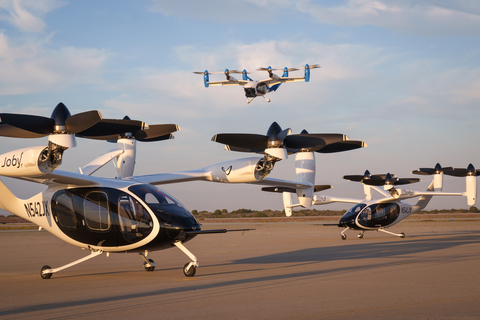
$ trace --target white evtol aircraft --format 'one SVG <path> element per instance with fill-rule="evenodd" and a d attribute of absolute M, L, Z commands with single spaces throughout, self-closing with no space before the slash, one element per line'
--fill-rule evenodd
<path fill-rule="evenodd" d="M 433 196 L 466 196 L 468 205 L 475 205 L 477 188 L 476 176 L 480 175 L 480 170 L 476 170 L 471 163 L 466 169 L 448 167 L 443 169 L 438 163 L 434 168 L 421 168 L 412 172 L 413 174 L 428 175 L 434 175 L 433 180 L 426 191 L 422 191 L 400 188 L 396 186 L 418 182 L 422 180 L 415 178 L 399 178 L 388 173 L 386 175 L 382 174 L 371 175 L 368 170 L 362 175 L 349 175 L 342 178 L 363 183 L 365 199 L 355 199 L 318 195 L 313 196 L 313 192 L 322 191 L 332 186 L 317 186 L 313 189 L 300 189 L 280 187 L 270 187 L 262 188 L 263 191 L 282 193 L 286 215 L 291 217 L 293 208 L 298 207 L 308 208 L 314 205 L 330 204 L 335 202 L 354 203 L 355 205 L 343 215 L 337 226 L 345 228 L 340 234 L 344 241 L 347 237 L 345 233 L 349 229 L 361 231 L 358 237 L 362 239 L 365 231 L 379 231 L 404 238 L 404 233 L 398 234 L 385 230 L 411 215 L 425 208 Z M 296 168 L 302 168 L 297 173 L 297 181 L 315 183 L 315 160 L 313 152 L 308 151 L 296 154 Z M 450 193 L 442 192 L 444 174 L 461 177 L 466 177 L 466 192 Z M 416 204 L 412 205 L 404 200 L 420 197 Z M 379 193 L 383 198 L 372 200 L 373 190 Z M 298 203 L 293 203 L 293 193 L 298 195 Z M 310 190 L 310 194 L 305 194 Z"/>
<path fill-rule="evenodd" d="M 247 99 L 247 103 L 249 103 L 255 98 L 260 96 L 264 97 L 267 102 L 271 101 L 264 96 L 268 93 L 276 91 L 282 83 L 304 81 L 309 83 L 310 77 L 310 69 L 320 68 L 319 64 L 311 65 L 306 64 L 304 67 L 304 77 L 290 77 L 288 72 L 300 70 L 296 68 L 273 69 L 269 66 L 268 68 L 260 68 L 256 70 L 268 71 L 269 78 L 263 80 L 257 81 L 250 78 L 246 70 L 241 71 L 224 69 L 226 70 L 223 72 L 209 72 L 206 70 L 203 72 L 193 72 L 196 74 L 200 74 L 204 75 L 204 83 L 205 87 L 214 86 L 227 86 L 238 85 L 244 87 L 245 95 Z M 210 75 L 219 73 L 224 73 L 226 77 L 226 80 L 220 81 L 210 81 L 209 76 Z M 272 72 L 276 70 L 283 70 L 283 75 L 280 77 Z M 230 74 L 242 73 L 242 79 L 237 79 Z"/>
<path fill-rule="evenodd" d="M 264 157 L 252 157 L 224 162 L 196 170 L 137 176 L 133 176 L 137 141 L 158 141 L 172 138 L 171 133 L 179 130 L 179 126 L 172 124 L 149 126 L 140 121 L 125 119 L 121 120 L 103 119 L 97 110 L 72 115 L 61 102 L 49 118 L 38 116 L 1 113 L 0 118 L 0 135 L 21 138 L 33 138 L 48 136 L 49 145 L 19 149 L 0 155 L 0 175 L 45 184 L 48 189 L 28 199 L 19 199 L 0 180 L 0 208 L 30 221 L 68 243 L 90 251 L 90 255 L 60 267 L 43 266 L 41 270 L 41 278 L 48 279 L 55 273 L 104 253 L 127 252 L 138 252 L 143 259 L 145 271 L 153 271 L 156 265 L 153 260 L 147 258 L 147 252 L 177 247 L 191 259 L 182 269 L 186 277 L 195 276 L 198 260 L 183 244 L 198 235 L 245 230 L 201 230 L 201 225 L 181 203 L 164 191 L 152 186 L 157 185 L 198 180 L 225 183 L 247 183 L 294 188 L 300 190 L 312 188 L 312 184 L 267 178 L 276 161 L 280 161 L 285 153 L 277 151 L 283 147 L 283 140 L 296 149 L 328 147 L 323 139 L 298 135 L 290 138 L 285 135 L 290 129 L 282 131 L 278 124 L 269 131 L 270 137 L 282 142 L 275 146 L 277 152 L 272 152 L 268 146 L 264 146 Z M 61 165 L 63 152 L 67 149 L 76 145 L 75 136 L 116 142 L 116 147 L 95 159 L 74 173 L 56 169 Z M 112 179 L 91 176 L 99 169 L 110 161 L 116 166 L 118 176 Z"/>

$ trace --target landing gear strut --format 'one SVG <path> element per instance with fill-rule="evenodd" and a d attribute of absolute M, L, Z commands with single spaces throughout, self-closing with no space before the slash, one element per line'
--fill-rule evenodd
<path fill-rule="evenodd" d="M 348 229 L 349 230 L 348 226 L 347 228 L 346 228 L 341 232 L 341 236 L 342 240 L 346 240 L 347 237 L 345 233 Z"/>
<path fill-rule="evenodd" d="M 154 271 L 155 267 L 156 267 L 156 263 L 151 259 L 147 259 L 148 251 L 145 251 L 145 253 L 139 253 L 142 258 L 144 261 L 143 265 L 146 271 L 150 271 L 148 272 Z"/>
<path fill-rule="evenodd" d="M 183 245 L 181 241 L 178 241 L 173 244 L 176 246 L 192 260 L 192 262 L 186 263 L 183 268 L 184 275 L 187 277 L 192 277 L 194 276 L 196 272 L 196 268 L 199 266 L 197 258 Z"/>
<path fill-rule="evenodd" d="M 103 253 L 103 250 L 97 250 L 90 248 L 89 248 L 91 252 L 90 251 L 90 255 L 63 266 L 56 268 L 51 268 L 50 266 L 46 265 L 41 268 L 41 275 L 42 279 L 50 279 L 53 273 L 55 273 L 75 265 L 95 257 Z"/>
<path fill-rule="evenodd" d="M 382 228 L 381 228 L 377 230 L 388 234 L 389 234 L 400 237 L 401 238 L 405 238 L 405 234 L 403 232 L 399 234 L 391 232 L 388 231 Z"/>

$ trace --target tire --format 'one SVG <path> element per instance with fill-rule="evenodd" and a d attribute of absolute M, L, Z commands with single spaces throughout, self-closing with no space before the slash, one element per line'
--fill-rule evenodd
<path fill-rule="evenodd" d="M 52 273 L 48 273 L 44 274 L 43 271 L 47 269 L 51 269 L 51 267 L 47 265 L 46 265 L 41 268 L 41 272 L 40 274 L 42 279 L 50 279 L 52 275 Z"/>
<path fill-rule="evenodd" d="M 148 267 L 146 266 L 147 264 L 148 263 L 144 262 L 144 266 L 145 270 L 149 272 L 154 271 L 155 267 L 153 266 Z M 155 262 L 151 259 L 149 259 L 147 260 L 151 263 L 153 263 Z"/>
<path fill-rule="evenodd" d="M 190 268 L 187 272 L 187 267 L 188 267 L 190 263 L 186 263 L 183 268 L 184 275 L 187 277 L 193 277 L 195 275 L 196 271 L 196 267 L 194 265 L 190 267 Z"/>
<path fill-rule="evenodd" d="M 341 234 L 341 236 L 342 240 L 346 240 L 347 236 L 345 234 Z"/>
<path fill-rule="evenodd" d="M 405 238 L 405 234 L 403 233 L 402 232 L 400 237 L 402 238 Z"/>

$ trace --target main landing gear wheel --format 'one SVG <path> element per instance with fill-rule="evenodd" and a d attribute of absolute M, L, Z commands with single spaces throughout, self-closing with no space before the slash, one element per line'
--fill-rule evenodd
<path fill-rule="evenodd" d="M 363 238 L 363 234 L 359 234 L 358 237 L 358 238 L 362 239 Z"/>
<path fill-rule="evenodd" d="M 191 263 L 186 263 L 183 268 L 184 275 L 187 277 L 193 277 L 195 275 L 196 271 L 196 268 L 193 264 L 187 272 L 187 269 L 190 264 Z"/>
<path fill-rule="evenodd" d="M 403 238 L 405 238 L 405 234 L 403 233 L 401 233 L 400 237 Z"/>
<path fill-rule="evenodd" d="M 145 261 L 144 264 L 143 264 L 146 271 L 154 271 L 155 267 L 155 266 L 146 267 L 148 266 L 146 266 L 147 264 Z M 152 259 L 148 259 L 148 260 L 150 263 L 154 263 L 154 262 Z"/>
<path fill-rule="evenodd" d="M 345 234 L 341 234 L 341 236 L 342 240 L 346 240 L 347 236 Z"/>
<path fill-rule="evenodd" d="M 52 273 L 45 273 L 44 275 L 43 271 L 49 269 L 51 269 L 51 267 L 47 265 L 46 265 L 41 268 L 41 275 L 42 279 L 50 279 L 52 275 Z"/>

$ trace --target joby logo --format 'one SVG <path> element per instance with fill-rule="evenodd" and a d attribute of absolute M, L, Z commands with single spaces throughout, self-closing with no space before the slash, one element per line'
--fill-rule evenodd
<path fill-rule="evenodd" d="M 16 158 L 14 154 L 11 159 L 7 159 L 7 157 L 5 157 L 4 162 L 1 166 L 2 167 L 13 167 L 20 168 L 21 164 L 22 157 L 23 155 L 23 151 L 20 155 L 20 157 Z"/>
<path fill-rule="evenodd" d="M 224 174 L 228 175 L 230 174 L 232 170 L 232 166 L 227 167 L 229 168 L 223 168 L 225 167 L 220 168 L 226 173 Z"/>

